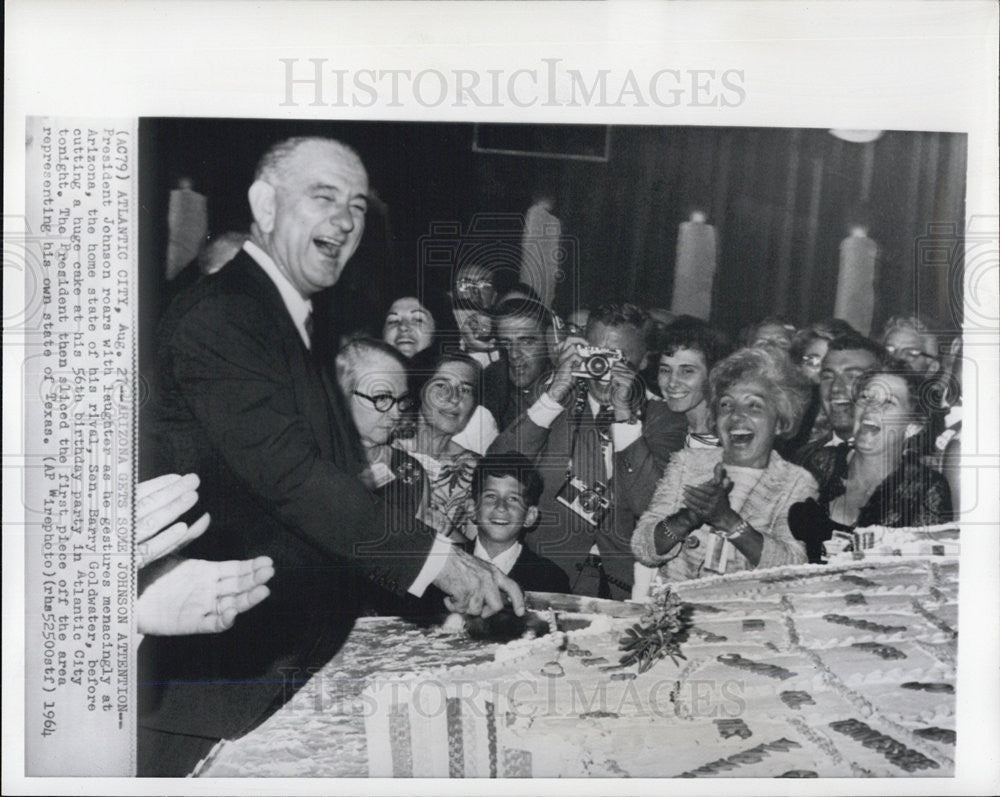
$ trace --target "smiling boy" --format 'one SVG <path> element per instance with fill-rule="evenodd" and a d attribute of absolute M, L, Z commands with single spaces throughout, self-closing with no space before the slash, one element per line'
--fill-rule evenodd
<path fill-rule="evenodd" d="M 534 525 L 539 517 L 538 504 L 543 488 L 542 479 L 527 458 L 517 452 L 501 455 L 487 455 L 479 461 L 472 478 L 470 505 L 478 531 L 474 551 L 475 556 L 493 564 L 519 584 L 523 590 L 570 593 L 569 580 L 564 571 L 549 560 L 535 554 L 521 543 L 524 533 Z"/>

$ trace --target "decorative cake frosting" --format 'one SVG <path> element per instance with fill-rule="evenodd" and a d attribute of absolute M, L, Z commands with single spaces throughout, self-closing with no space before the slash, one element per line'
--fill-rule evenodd
<path fill-rule="evenodd" d="M 954 701 L 957 581 L 957 561 L 927 557 L 853 562 L 822 567 L 798 566 L 703 579 L 678 585 L 675 592 L 689 607 L 689 624 L 679 648 L 683 658 L 664 655 L 644 672 L 628 651 L 630 621 L 602 619 L 601 624 L 568 634 L 558 633 L 501 648 L 493 662 L 373 681 L 363 696 L 372 709 L 365 721 L 370 776 L 506 777 L 611 776 L 782 776 L 795 777 L 951 775 L 954 768 Z"/>
<path fill-rule="evenodd" d="M 222 743 L 197 773 L 204 776 L 362 777 L 366 775 L 466 777 L 631 776 L 735 777 L 946 776 L 954 773 L 958 564 L 955 558 L 940 555 L 872 557 L 820 566 L 802 565 L 707 578 L 678 585 L 675 593 L 686 605 L 687 629 L 678 639 L 680 656 L 663 655 L 642 673 L 639 661 L 623 666 L 620 659 L 637 648 L 621 646 L 635 621 L 590 615 L 587 628 L 560 613 L 559 628 L 578 628 L 505 644 L 476 642 L 438 628 L 420 628 L 396 618 L 361 618 L 343 650 L 277 713 L 247 737 Z"/>

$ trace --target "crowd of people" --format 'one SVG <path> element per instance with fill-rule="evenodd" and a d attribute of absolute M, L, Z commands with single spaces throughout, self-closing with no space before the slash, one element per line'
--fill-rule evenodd
<path fill-rule="evenodd" d="M 955 510 L 961 398 L 958 343 L 944 351 L 932 330 L 917 317 L 892 318 L 879 336 L 867 337 L 836 318 L 798 328 L 784 319 L 766 316 L 734 341 L 710 322 L 633 301 L 575 308 L 562 319 L 525 283 L 501 292 L 489 262 L 458 263 L 447 294 L 397 296 L 371 328 L 342 335 L 328 362 L 313 344 L 311 297 L 336 282 L 362 236 L 368 185 L 366 169 L 352 149 L 328 138 L 281 141 L 263 156 L 248 195 L 254 221 L 249 236 L 234 238 L 232 257 L 174 300 L 158 333 L 158 388 L 143 422 L 143 444 L 154 447 L 156 465 L 140 497 L 162 496 L 145 514 L 142 535 L 171 565 L 148 564 L 142 657 L 147 668 L 140 722 L 140 774 L 183 774 L 216 740 L 245 733 L 265 718 L 338 649 L 358 612 L 447 609 L 485 617 L 509 604 L 523 612 L 522 589 L 641 600 L 659 583 L 787 564 L 822 562 L 835 545 L 850 545 L 857 527 L 930 525 L 951 520 Z M 187 613 L 168 612 L 170 581 L 187 568 L 203 585 Z M 199 519 L 189 525 L 178 519 L 197 503 Z"/>

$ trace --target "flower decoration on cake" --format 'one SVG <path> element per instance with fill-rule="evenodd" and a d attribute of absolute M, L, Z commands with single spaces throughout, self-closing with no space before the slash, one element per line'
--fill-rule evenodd
<path fill-rule="evenodd" d="M 620 666 L 627 667 L 638 663 L 638 673 L 646 673 L 658 660 L 669 656 L 677 664 L 677 658 L 686 659 L 680 649 L 680 642 L 686 639 L 691 623 L 690 619 L 691 611 L 669 587 L 665 585 L 655 592 L 647 612 L 640 621 L 626 630 L 625 635 L 619 641 L 619 648 L 625 652 L 620 661 Z"/>

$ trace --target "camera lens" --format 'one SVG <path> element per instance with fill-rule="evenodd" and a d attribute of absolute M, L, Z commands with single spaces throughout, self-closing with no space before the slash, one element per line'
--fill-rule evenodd
<path fill-rule="evenodd" d="M 599 507 L 598 497 L 593 490 L 586 490 L 580 494 L 579 499 L 580 504 L 583 509 L 588 512 L 593 512 Z"/>
<path fill-rule="evenodd" d="M 594 377 L 600 377 L 605 375 L 610 368 L 610 364 L 607 358 L 603 355 L 594 355 L 586 361 L 585 367 L 588 373 Z"/>

